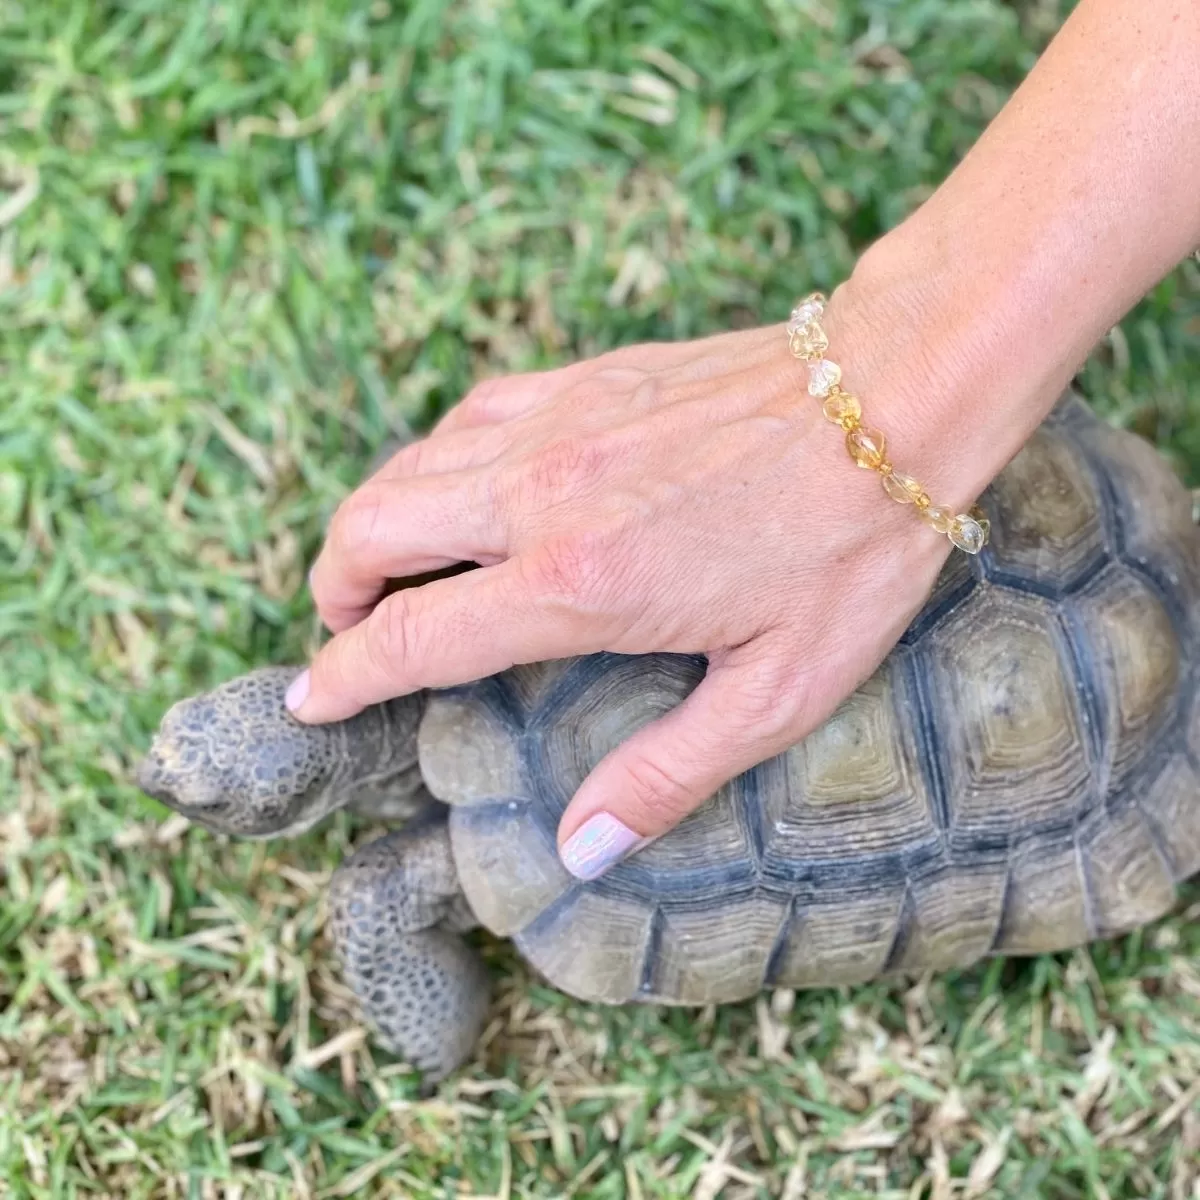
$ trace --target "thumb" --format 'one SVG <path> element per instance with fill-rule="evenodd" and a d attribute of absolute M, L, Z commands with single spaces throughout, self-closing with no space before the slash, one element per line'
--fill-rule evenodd
<path fill-rule="evenodd" d="M 759 639 L 712 658 L 705 679 L 677 708 L 638 731 L 604 758 L 587 777 L 568 806 L 559 825 L 560 854 L 567 869 L 579 879 L 593 880 L 624 858 L 673 828 L 732 778 L 788 748 L 808 732 L 803 725 L 806 708 L 802 672 L 793 665 L 797 648 Z"/>

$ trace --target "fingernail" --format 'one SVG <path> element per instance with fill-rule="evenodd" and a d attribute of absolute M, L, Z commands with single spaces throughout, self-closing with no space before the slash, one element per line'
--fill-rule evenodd
<path fill-rule="evenodd" d="M 589 818 L 564 844 L 561 851 L 561 858 L 568 871 L 578 879 L 588 881 L 596 879 L 647 841 L 609 813 L 600 812 Z"/>
<path fill-rule="evenodd" d="M 288 688 L 285 697 L 286 706 L 290 711 L 295 712 L 303 705 L 309 696 L 311 678 L 310 671 L 306 669 L 296 677 Z"/>

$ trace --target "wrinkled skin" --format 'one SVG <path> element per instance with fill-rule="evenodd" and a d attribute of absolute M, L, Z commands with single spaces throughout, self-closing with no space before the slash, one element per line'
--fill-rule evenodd
<path fill-rule="evenodd" d="M 299 671 L 293 668 L 264 668 L 231 681 L 214 690 L 176 703 L 165 715 L 151 747 L 136 771 L 139 788 L 211 831 L 251 839 L 298 835 L 345 805 L 391 820 L 405 820 L 429 804 L 417 767 L 416 730 L 421 710 L 421 697 L 408 697 L 375 707 L 347 721 L 312 729 L 291 718 L 283 703 L 284 693 Z"/>

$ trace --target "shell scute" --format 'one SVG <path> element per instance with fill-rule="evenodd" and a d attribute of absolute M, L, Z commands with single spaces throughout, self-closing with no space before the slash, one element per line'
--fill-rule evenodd
<path fill-rule="evenodd" d="M 796 906 L 772 956 L 766 980 L 772 986 L 795 988 L 863 983 L 883 974 L 895 945 L 905 916 L 906 888 L 901 881 L 858 895 L 838 897 L 836 901 Z"/>
<path fill-rule="evenodd" d="M 992 520 L 991 551 L 984 566 L 990 579 L 1000 582 L 1015 580 L 1018 587 L 1027 588 L 1031 580 L 1043 594 L 1058 595 L 1103 566 L 1109 554 L 1108 537 L 1100 491 L 1087 460 L 1068 435 L 1044 426 L 1035 433 L 988 490 L 986 503 Z"/>
<path fill-rule="evenodd" d="M 1060 951 L 1086 941 L 1092 934 L 1083 879 L 1080 875 L 1080 855 L 1073 834 L 1050 840 L 1034 837 L 1025 837 L 1015 846 L 1009 862 L 1009 875 L 1001 924 L 993 952 L 1014 955 L 1030 955 Z"/>
<path fill-rule="evenodd" d="M 759 790 L 765 815 L 765 861 L 768 872 L 787 872 L 789 862 L 811 860 L 855 860 L 867 854 L 909 851 L 920 841 L 935 842 L 939 832 L 932 799 L 918 765 L 918 748 L 904 699 L 895 693 L 903 684 L 894 663 L 886 663 L 836 710 L 830 719 L 801 744 L 766 764 Z"/>
<path fill-rule="evenodd" d="M 936 732 L 954 836 L 970 843 L 1004 848 L 1011 837 L 1035 824 L 1053 826 L 1073 821 L 1083 807 L 1095 800 L 1092 767 L 1085 752 L 1084 721 L 1078 707 L 1068 645 L 1058 624 L 1056 604 L 1042 597 L 995 587 L 981 589 L 950 620 L 940 626 L 921 649 L 926 658 L 918 668 L 930 690 L 930 712 Z"/>

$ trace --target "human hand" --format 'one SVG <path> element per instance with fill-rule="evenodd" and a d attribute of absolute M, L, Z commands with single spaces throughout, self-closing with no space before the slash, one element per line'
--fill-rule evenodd
<path fill-rule="evenodd" d="M 519 663 L 602 650 L 703 652 L 710 662 L 706 679 L 678 708 L 633 736 L 598 765 L 573 799 L 559 828 L 565 861 L 579 874 L 595 874 L 646 838 L 662 834 L 730 777 L 804 737 L 880 662 L 928 592 L 948 548 L 911 511 L 884 499 L 873 474 L 856 471 L 805 391 L 806 380 L 778 326 L 678 345 L 637 346 L 556 371 L 489 382 L 475 389 L 426 440 L 401 452 L 339 509 L 313 576 L 314 597 L 334 637 L 299 681 L 291 700 L 301 721 L 327 721 L 404 691 L 468 681 Z M 847 387 L 863 396 L 866 419 L 888 436 L 891 461 L 960 512 L 1024 443 L 1103 332 L 1200 239 L 1194 181 L 1200 148 L 1193 78 L 1200 18 L 1189 0 L 1173 0 L 1149 21 L 1120 0 L 1085 0 L 983 138 L 933 196 L 863 256 L 847 284 L 834 293 L 824 323 Z M 385 580 L 474 561 L 483 568 L 383 597 Z"/>
<path fill-rule="evenodd" d="M 448 414 L 430 437 L 404 449 L 342 504 L 311 578 L 321 617 L 335 634 L 290 697 L 300 720 L 320 722 L 347 717 L 368 704 L 422 688 L 466 682 L 523 663 L 598 651 L 704 653 L 710 666 L 703 682 L 678 708 L 640 730 L 599 764 L 574 797 L 559 827 L 564 862 L 576 873 L 591 878 L 640 844 L 667 831 L 733 776 L 784 750 L 816 727 L 883 659 L 928 594 L 949 546 L 905 509 L 886 499 L 874 474 L 856 470 L 807 387 L 807 371 L 790 353 L 782 325 L 679 344 L 634 346 L 556 371 L 485 382 Z M 969 502 L 986 480 L 971 480 L 953 456 L 929 454 L 930 403 L 883 382 L 921 364 L 860 316 L 842 291 L 832 299 L 826 322 L 851 389 L 860 377 L 876 381 L 870 417 L 894 440 L 896 461 L 950 502 Z M 464 560 L 482 568 L 382 597 L 386 580 L 434 571 Z"/>

